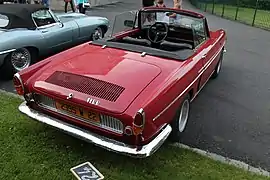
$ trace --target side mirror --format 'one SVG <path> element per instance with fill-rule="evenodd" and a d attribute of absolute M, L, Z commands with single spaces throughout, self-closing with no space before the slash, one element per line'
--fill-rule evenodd
<path fill-rule="evenodd" d="M 124 26 L 129 27 L 133 27 L 134 25 L 134 21 L 130 20 L 125 20 L 124 22 Z"/>
<path fill-rule="evenodd" d="M 58 26 L 62 28 L 64 25 L 60 20 L 58 23 L 57 21 Z"/>

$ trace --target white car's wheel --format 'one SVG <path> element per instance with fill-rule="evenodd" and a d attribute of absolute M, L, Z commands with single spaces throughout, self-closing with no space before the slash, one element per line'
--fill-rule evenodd
<path fill-rule="evenodd" d="M 98 29 L 97 27 L 92 35 L 92 40 L 96 40 L 101 39 L 104 37 L 103 31 L 101 27 L 98 27 Z"/>
<path fill-rule="evenodd" d="M 183 132 L 185 131 L 188 122 L 190 110 L 190 95 L 187 95 L 183 100 L 180 106 L 177 111 L 173 121 L 172 123 L 172 127 L 173 131 L 172 132 L 171 137 L 173 141 L 179 141 Z"/>

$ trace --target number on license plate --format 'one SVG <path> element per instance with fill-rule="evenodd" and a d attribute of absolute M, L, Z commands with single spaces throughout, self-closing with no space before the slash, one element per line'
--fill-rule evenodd
<path fill-rule="evenodd" d="M 82 118 L 87 119 L 91 121 L 98 122 L 100 122 L 99 114 L 91 111 L 88 111 L 80 107 L 78 107 L 68 104 L 57 102 L 56 103 L 56 108 L 70 113 L 74 115 L 78 116 Z"/>

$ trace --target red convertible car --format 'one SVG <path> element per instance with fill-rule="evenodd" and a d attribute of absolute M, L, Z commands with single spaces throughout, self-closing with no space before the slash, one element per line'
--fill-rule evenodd
<path fill-rule="evenodd" d="M 190 104 L 209 79 L 217 77 L 220 72 L 226 39 L 226 32 L 221 29 L 214 31 L 209 30 L 206 19 L 203 15 L 189 11 L 164 8 L 148 7 L 135 12 L 128 12 L 116 17 L 112 36 L 91 42 L 85 43 L 46 59 L 16 74 L 13 80 L 18 94 L 24 96 L 25 100 L 18 108 L 21 112 L 36 120 L 51 126 L 101 147 L 116 152 L 136 157 L 147 157 L 154 153 L 164 142 L 169 136 L 178 141 L 187 124 L 190 111 Z M 116 28 L 119 33 L 114 33 Z"/>

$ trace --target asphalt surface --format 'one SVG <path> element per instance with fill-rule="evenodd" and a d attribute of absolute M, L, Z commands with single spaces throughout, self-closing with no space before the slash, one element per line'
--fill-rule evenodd
<path fill-rule="evenodd" d="M 211 29 L 222 28 L 226 30 L 228 36 L 227 47 L 227 52 L 224 57 L 224 60 L 220 76 L 215 80 L 210 80 L 193 103 L 192 105 L 191 114 L 186 131 L 181 142 L 188 145 L 242 161 L 263 169 L 270 170 L 270 90 L 270 32 L 266 31 L 228 20 L 217 17 L 194 8 L 185 0 L 182 8 L 198 11 L 206 15 Z M 141 3 L 137 0 L 125 0 L 124 3 L 120 3 L 96 8 L 87 13 L 90 15 L 99 15 L 107 17 L 113 25 L 115 15 L 125 11 L 139 8 Z M 0 82 L 0 88 L 9 91 L 14 92 L 12 82 Z M 172 0 L 165 0 L 167 6 L 172 6 Z M 111 33 L 111 28 L 107 34 Z"/>
<path fill-rule="evenodd" d="M 228 38 L 227 43 L 227 52 L 225 56 L 221 73 L 217 79 L 209 82 L 197 98 L 192 105 L 192 111 L 186 134 L 183 137 L 183 143 L 225 156 L 244 161 L 257 167 L 259 166 L 270 171 L 270 88 L 270 32 L 252 27 L 205 13 L 207 18 L 211 29 L 222 28 L 226 30 Z M 193 8 L 189 3 L 184 3 L 184 8 L 190 9 L 203 12 Z"/>

